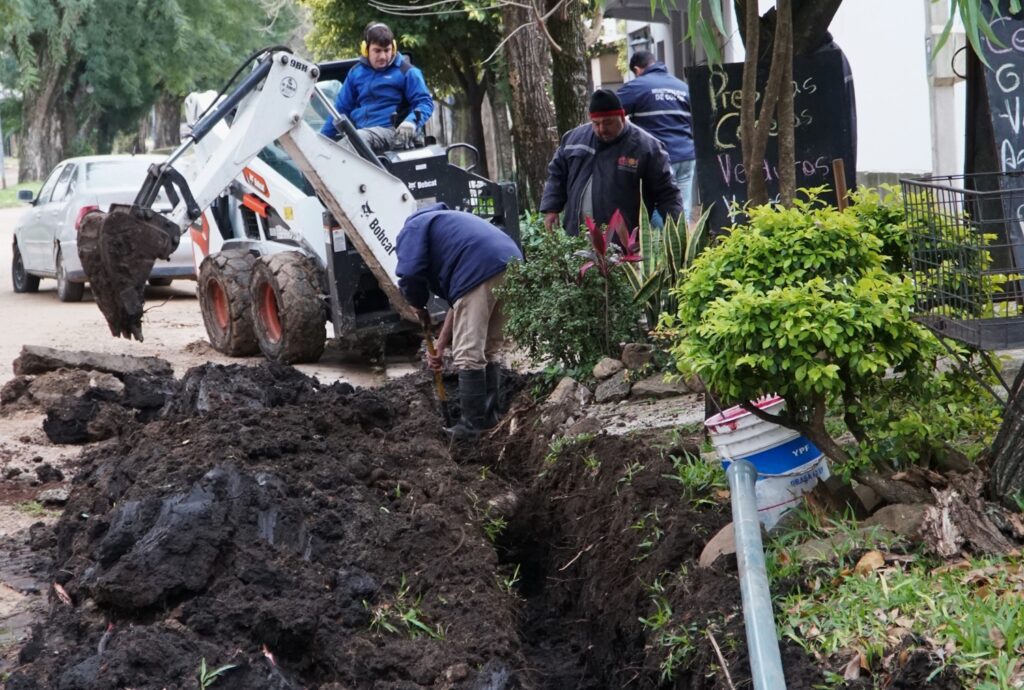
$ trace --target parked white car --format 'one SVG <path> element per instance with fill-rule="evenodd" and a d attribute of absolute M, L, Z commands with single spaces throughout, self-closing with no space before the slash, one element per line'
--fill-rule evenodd
<path fill-rule="evenodd" d="M 67 159 L 58 164 L 47 178 L 36 197 L 28 190 L 19 191 L 19 199 L 30 202 L 32 207 L 25 212 L 15 229 L 12 272 L 14 292 L 37 292 L 41 278 L 56 278 L 58 298 L 66 303 L 82 300 L 86 278 L 77 252 L 77 234 L 80 223 L 85 214 L 93 210 L 107 211 L 111 203 L 132 203 L 144 180 L 148 168 L 151 164 L 164 162 L 167 157 L 148 155 L 101 155 Z M 176 279 L 195 279 L 196 274 L 191 240 L 187 232 L 169 261 L 158 260 L 154 265 L 149 282 L 153 285 L 166 286 Z M 170 205 L 162 195 L 155 206 L 159 211 Z"/>

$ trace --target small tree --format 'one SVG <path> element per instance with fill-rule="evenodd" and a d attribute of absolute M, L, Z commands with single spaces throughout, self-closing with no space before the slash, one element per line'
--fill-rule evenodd
<path fill-rule="evenodd" d="M 747 401 L 772 392 L 786 398 L 786 410 L 776 418 L 747 403 L 742 404 L 755 416 L 800 431 L 835 461 L 848 461 L 850 456 L 830 437 L 825 427 L 826 409 L 834 401 L 841 404 L 849 430 L 863 439 L 864 430 L 857 413 L 862 404 L 860 395 L 889 371 L 901 373 L 925 371 L 937 352 L 935 340 L 926 329 L 911 321 L 912 287 L 908 279 L 886 271 L 881 239 L 867 233 L 852 213 L 842 213 L 818 202 L 812 190 L 807 200 L 796 199 L 792 208 L 765 206 L 748 209 L 749 226 L 733 228 L 731 234 L 698 258 L 675 293 L 680 303 L 677 314 L 666 319 L 666 326 L 674 332 L 673 356 L 681 370 L 697 372 L 711 388 L 731 399 Z"/>

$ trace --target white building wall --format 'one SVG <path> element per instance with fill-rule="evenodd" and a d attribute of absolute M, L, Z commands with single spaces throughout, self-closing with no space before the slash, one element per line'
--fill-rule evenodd
<path fill-rule="evenodd" d="M 956 144 L 956 170 L 933 170 L 926 26 L 926 0 L 846 0 L 841 6 L 830 27 L 833 37 L 846 54 L 853 72 L 856 95 L 858 143 L 858 172 L 882 172 L 955 174 L 963 171 L 965 106 L 966 90 L 962 80 L 955 85 L 955 127 L 938 135 Z M 741 61 L 745 53 L 736 34 L 726 51 L 731 60 Z M 773 1 L 760 0 L 762 13 L 774 5 Z"/>

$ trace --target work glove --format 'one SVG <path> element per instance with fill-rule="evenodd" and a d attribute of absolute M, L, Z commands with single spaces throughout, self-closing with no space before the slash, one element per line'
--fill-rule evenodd
<path fill-rule="evenodd" d="M 395 144 L 394 148 L 407 148 L 411 146 L 416 135 L 416 126 L 413 122 L 406 120 L 401 123 L 397 128 L 394 140 Z"/>

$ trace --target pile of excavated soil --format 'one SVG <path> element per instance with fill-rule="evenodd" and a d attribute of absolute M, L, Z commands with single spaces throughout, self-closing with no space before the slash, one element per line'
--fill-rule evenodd
<path fill-rule="evenodd" d="M 669 454 L 697 449 L 692 441 L 655 448 L 641 437 L 585 436 L 553 453 L 551 443 L 580 411 L 518 403 L 498 431 L 472 449 L 452 448 L 444 435 L 429 376 L 410 376 L 373 391 L 321 384 L 287 367 L 268 365 L 193 368 L 182 381 L 151 381 L 152 397 L 131 385 L 132 399 L 88 392 L 56 403 L 52 416 L 90 428 L 90 413 L 115 418 L 117 435 L 84 451 L 66 510 L 50 537 L 34 535 L 53 562 L 49 606 L 6 684 L 6 689 L 200 688 L 199 669 L 231 666 L 206 686 L 250 690 L 296 688 L 346 689 L 683 688 L 698 690 L 750 686 L 735 559 L 720 559 L 711 569 L 696 566 L 705 542 L 730 519 L 725 500 L 694 502 L 674 476 Z M 818 664 L 797 645 L 782 642 L 788 688 L 813 688 L 825 681 Z"/>
<path fill-rule="evenodd" d="M 514 687 L 523 665 L 515 628 L 514 603 L 497 585 L 495 551 L 472 524 L 472 504 L 465 491 L 465 471 L 452 462 L 426 387 L 408 379 L 379 392 L 356 391 L 343 383 L 325 388 L 287 367 L 210 366 L 190 371 L 161 419 L 125 428 L 118 438 L 84 452 L 68 505 L 56 528 L 54 588 L 49 615 L 34 631 L 6 688 L 132 688 L 197 687 L 199 666 L 235 665 L 215 680 L 216 688 Z"/>

